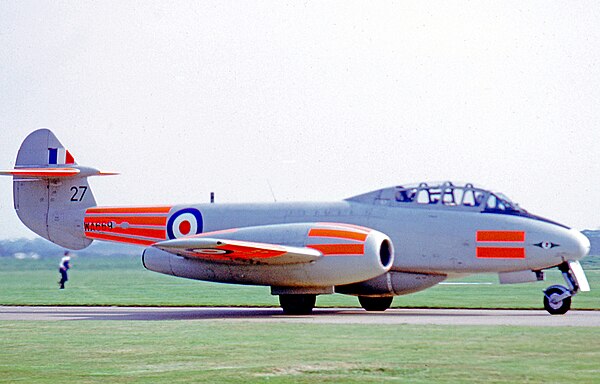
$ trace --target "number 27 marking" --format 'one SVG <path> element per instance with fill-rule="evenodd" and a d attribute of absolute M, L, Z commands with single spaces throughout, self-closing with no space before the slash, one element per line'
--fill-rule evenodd
<path fill-rule="evenodd" d="M 75 202 L 82 201 L 87 191 L 88 187 L 86 186 L 80 186 L 78 187 L 74 186 L 70 188 L 70 191 L 74 193 L 73 194 L 70 200 L 71 202 Z"/>

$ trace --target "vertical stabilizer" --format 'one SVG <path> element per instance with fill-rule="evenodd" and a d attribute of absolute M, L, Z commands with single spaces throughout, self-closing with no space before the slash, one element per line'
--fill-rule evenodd
<path fill-rule="evenodd" d="M 86 247 L 93 241 L 85 238 L 83 225 L 86 208 L 97 205 L 87 180 L 87 176 L 99 174 L 97 170 L 78 166 L 73 157 L 64 147 L 49 129 L 40 129 L 30 134 L 23 142 L 18 153 L 14 170 L 1 173 L 13 175 L 14 206 L 19 217 L 26 226 L 39 235 L 61 246 L 72 249 L 81 249 Z"/>

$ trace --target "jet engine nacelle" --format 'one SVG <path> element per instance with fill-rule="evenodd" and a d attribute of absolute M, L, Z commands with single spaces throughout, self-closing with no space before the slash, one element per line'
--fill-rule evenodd
<path fill-rule="evenodd" d="M 405 272 L 391 271 L 387 273 L 369 280 L 357 283 L 335 287 L 335 292 L 340 293 L 358 296 L 368 296 L 377 297 L 381 296 L 402 295 L 411 293 L 423 290 L 435 285 L 446 279 L 447 275 L 439 275 L 415 273 Z"/>
<path fill-rule="evenodd" d="M 394 253 L 392 242 L 389 237 L 380 232 L 366 228 L 334 223 L 297 223 L 239 228 L 226 231 L 200 234 L 194 238 L 218 239 L 225 243 L 229 240 L 243 242 L 252 245 L 280 245 L 294 247 L 298 249 L 310 249 L 311 253 L 316 254 L 315 249 L 321 254 L 309 262 L 300 257 L 296 260 L 290 256 L 266 259 L 248 259 L 236 258 L 235 253 L 227 255 L 210 252 L 199 252 L 195 255 L 193 249 L 184 249 L 180 252 L 166 248 L 167 242 L 148 247 L 143 254 L 143 263 L 146 268 L 155 272 L 193 279 L 229 283 L 265 285 L 276 287 L 328 287 L 349 284 L 374 278 L 388 272 L 393 263 Z M 176 239 L 180 248 L 184 239 Z"/>

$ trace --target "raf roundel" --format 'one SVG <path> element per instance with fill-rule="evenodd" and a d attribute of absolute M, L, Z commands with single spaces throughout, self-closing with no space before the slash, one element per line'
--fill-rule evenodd
<path fill-rule="evenodd" d="M 169 219 L 167 225 L 167 232 L 169 239 L 174 239 L 197 234 L 202 233 L 203 227 L 203 221 L 201 213 L 196 209 L 192 208 L 188 208 L 177 211 Z"/>

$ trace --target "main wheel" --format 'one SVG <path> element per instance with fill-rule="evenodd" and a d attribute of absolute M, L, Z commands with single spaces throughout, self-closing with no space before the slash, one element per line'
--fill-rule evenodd
<path fill-rule="evenodd" d="M 316 295 L 312 294 L 280 294 L 279 297 L 280 306 L 282 307 L 284 314 L 291 315 L 306 315 L 311 314 L 316 302 Z"/>
<path fill-rule="evenodd" d="M 567 297 L 561 300 L 557 301 L 553 300 L 562 295 L 566 290 L 566 288 L 554 286 L 549 288 L 545 291 L 544 300 L 544 307 L 550 314 L 555 315 L 563 315 L 570 309 L 571 305 L 571 297 Z"/>
<path fill-rule="evenodd" d="M 384 311 L 391 306 L 393 300 L 393 296 L 377 297 L 358 296 L 359 303 L 365 310 L 370 311 Z"/>

